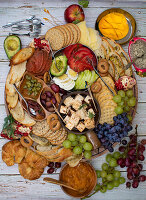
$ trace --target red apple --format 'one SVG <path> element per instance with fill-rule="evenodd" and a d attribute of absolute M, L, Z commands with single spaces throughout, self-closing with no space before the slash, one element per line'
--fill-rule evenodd
<path fill-rule="evenodd" d="M 78 20 L 80 23 L 80 21 L 84 21 L 85 17 L 84 12 L 81 6 L 80 6 L 76 4 L 73 4 L 68 7 L 67 8 L 64 13 L 64 17 L 66 21 L 66 22 L 71 23 L 74 21 Z"/>

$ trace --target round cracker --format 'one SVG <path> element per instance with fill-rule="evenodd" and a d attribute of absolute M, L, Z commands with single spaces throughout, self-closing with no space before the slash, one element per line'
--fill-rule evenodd
<path fill-rule="evenodd" d="M 81 32 L 78 26 L 77 25 L 72 23 L 72 24 L 76 30 L 78 34 L 78 37 L 76 42 L 77 44 L 80 40 L 81 36 Z"/>
<path fill-rule="evenodd" d="M 62 26 L 58 26 L 54 27 L 57 28 L 62 31 L 62 32 L 64 36 L 64 46 L 66 46 L 67 40 L 67 34 L 66 30 L 63 25 Z"/>
<path fill-rule="evenodd" d="M 71 29 L 68 25 L 67 23 L 65 26 L 64 24 L 65 27 L 68 31 L 70 36 L 70 40 L 69 40 L 67 45 L 68 45 L 72 44 L 73 38 L 73 34 Z"/>
<path fill-rule="evenodd" d="M 73 34 L 73 39 L 72 44 L 75 44 L 77 42 L 78 38 L 78 32 L 72 23 L 67 24 L 68 26 L 71 30 Z"/>
<path fill-rule="evenodd" d="M 61 30 L 57 28 L 54 27 L 54 28 L 49 29 L 46 34 L 45 37 L 46 40 L 49 40 L 50 44 L 52 48 L 52 50 L 57 50 L 61 49 L 64 45 L 64 36 Z"/>

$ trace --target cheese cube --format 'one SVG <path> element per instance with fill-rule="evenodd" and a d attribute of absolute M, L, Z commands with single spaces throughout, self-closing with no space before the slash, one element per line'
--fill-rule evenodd
<path fill-rule="evenodd" d="M 84 97 L 79 94 L 75 97 L 75 101 L 79 101 L 81 104 L 84 99 Z"/>
<path fill-rule="evenodd" d="M 71 97 L 68 97 L 64 100 L 64 104 L 68 107 L 72 105 L 74 101 L 75 100 Z"/>
<path fill-rule="evenodd" d="M 78 101 L 74 101 L 72 105 L 72 107 L 76 110 L 78 110 L 82 104 L 82 103 Z"/>
<path fill-rule="evenodd" d="M 74 126 L 74 124 L 70 122 L 69 121 L 66 125 L 66 127 L 70 130 L 72 130 Z"/>
<path fill-rule="evenodd" d="M 91 99 L 92 100 L 90 96 L 89 95 L 87 96 L 86 97 L 84 100 L 86 103 L 90 104 Z"/>
<path fill-rule="evenodd" d="M 76 127 L 79 122 L 80 118 L 76 113 L 73 113 L 71 117 L 69 122 L 70 122 L 74 124 L 74 127 Z"/>
<path fill-rule="evenodd" d="M 94 115 L 95 115 L 95 113 L 91 107 L 88 111 L 88 116 L 90 112 L 91 113 Z"/>
<path fill-rule="evenodd" d="M 84 132 L 83 131 L 85 128 L 85 126 L 83 122 L 80 122 L 76 127 L 80 132 Z"/>
<path fill-rule="evenodd" d="M 88 115 L 85 109 L 81 108 L 83 109 L 81 109 L 77 111 L 77 115 L 81 118 L 79 119 L 85 119 L 89 116 Z"/>
<path fill-rule="evenodd" d="M 65 106 L 61 106 L 60 109 L 60 113 L 65 114 L 67 113 L 67 107 Z"/>
<path fill-rule="evenodd" d="M 94 118 L 90 119 L 85 119 L 84 123 L 86 128 L 89 129 L 91 129 L 95 127 L 95 125 Z"/>
<path fill-rule="evenodd" d="M 67 124 L 69 122 L 70 118 L 68 115 L 64 118 L 65 123 Z"/>

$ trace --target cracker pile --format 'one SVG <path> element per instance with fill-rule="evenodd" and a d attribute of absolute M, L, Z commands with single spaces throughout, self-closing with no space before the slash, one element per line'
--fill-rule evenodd
<path fill-rule="evenodd" d="M 80 38 L 81 35 L 80 30 L 77 25 L 76 25 L 72 23 L 70 23 L 63 25 L 54 27 L 48 30 L 45 36 L 45 38 L 47 41 L 48 39 L 52 48 L 52 50 L 58 50 L 62 48 L 71 44 L 75 44 L 75 43 L 79 42 Z"/>
<path fill-rule="evenodd" d="M 114 123 L 113 118 L 113 117 L 117 115 L 116 114 L 114 111 L 117 105 L 113 100 L 113 96 L 109 89 L 107 88 L 100 78 L 97 81 L 98 83 L 99 81 L 102 86 L 102 88 L 99 93 L 94 93 L 94 96 L 97 100 L 100 106 L 101 110 L 101 115 L 99 123 L 102 124 L 105 122 L 109 124 L 113 124 Z M 112 78 L 108 77 L 102 77 L 104 80 L 116 95 L 116 91 L 114 89 L 114 80 L 113 82 Z"/>

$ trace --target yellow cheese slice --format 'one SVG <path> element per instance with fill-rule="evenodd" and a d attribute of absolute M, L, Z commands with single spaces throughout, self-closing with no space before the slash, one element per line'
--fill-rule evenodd
<path fill-rule="evenodd" d="M 79 43 L 81 43 L 81 44 L 89 46 L 91 42 L 90 41 L 90 37 L 88 29 L 86 25 L 86 21 L 83 21 L 77 24 L 77 25 L 79 28 L 81 32 L 81 35 Z"/>
<path fill-rule="evenodd" d="M 96 43 L 97 41 L 97 34 L 96 30 L 92 29 L 93 28 L 88 28 L 90 39 L 90 43 L 93 44 L 91 43 Z"/>

